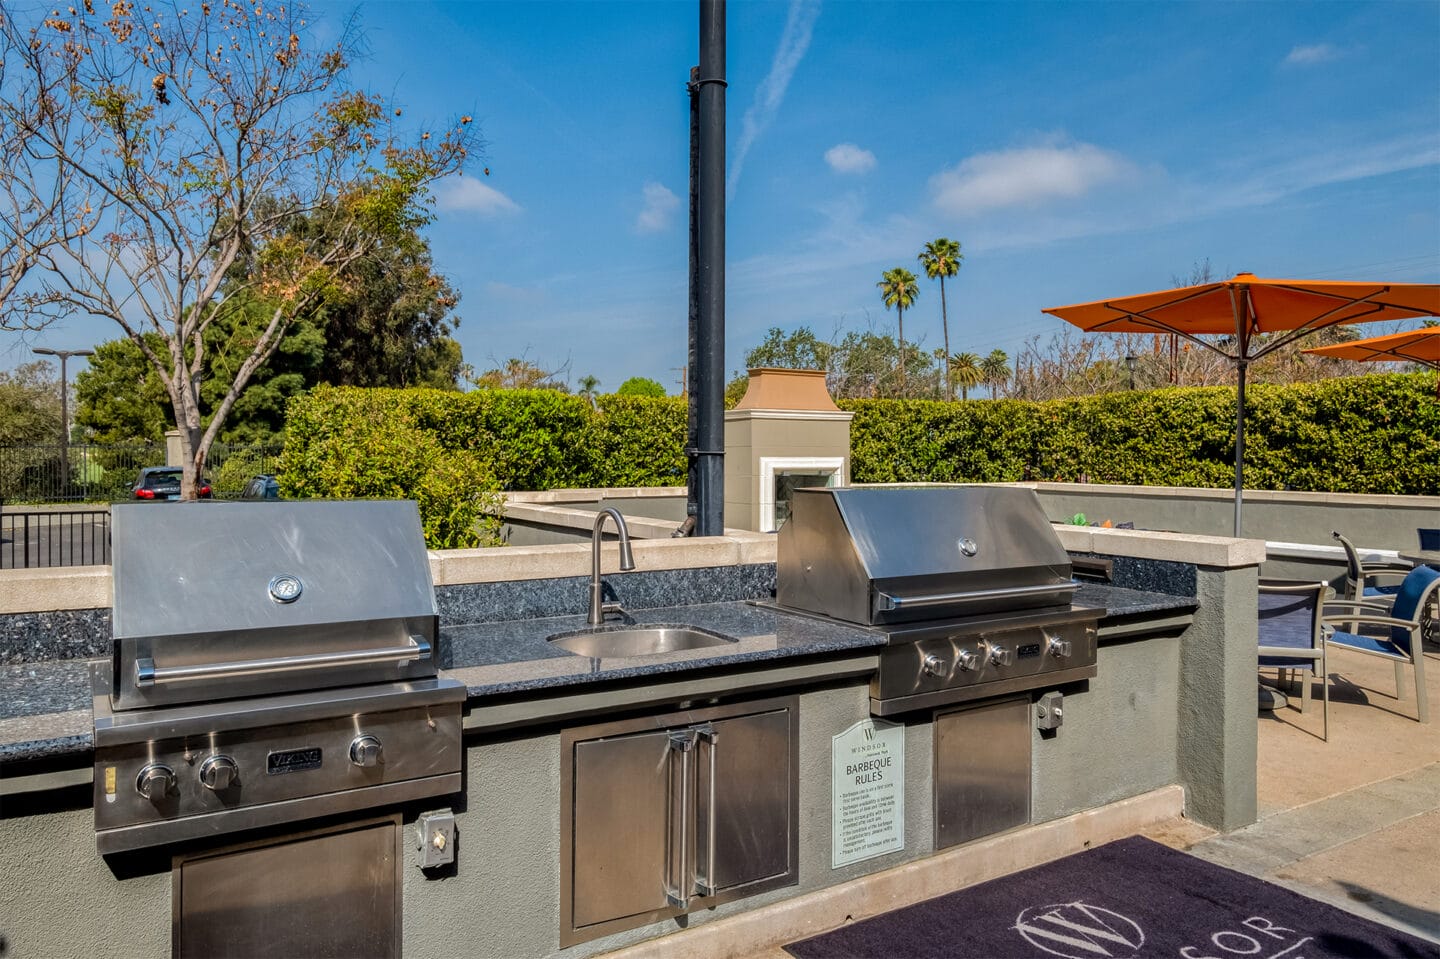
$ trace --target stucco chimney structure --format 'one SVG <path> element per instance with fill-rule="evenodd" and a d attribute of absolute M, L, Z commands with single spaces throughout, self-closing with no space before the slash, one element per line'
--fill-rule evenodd
<path fill-rule="evenodd" d="M 735 408 L 725 413 L 725 518 L 728 527 L 766 532 L 776 531 L 788 515 L 789 493 L 794 487 L 820 485 L 843 486 L 849 483 L 851 413 L 840 410 L 827 392 L 825 371 L 772 368 L 750 369 L 747 392 Z"/>

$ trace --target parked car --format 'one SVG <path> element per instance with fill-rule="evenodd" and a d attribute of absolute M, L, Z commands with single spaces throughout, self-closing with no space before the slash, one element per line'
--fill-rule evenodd
<path fill-rule="evenodd" d="M 280 499 L 278 480 L 274 475 L 260 474 L 253 477 L 247 482 L 241 494 L 241 499 L 252 500 L 276 500 Z"/>
<path fill-rule="evenodd" d="M 135 500 L 149 501 L 162 501 L 177 500 L 180 496 L 183 471 L 181 467 L 143 467 L 131 490 Z M 212 490 L 208 480 L 201 477 L 197 496 L 203 498 L 211 498 Z"/>

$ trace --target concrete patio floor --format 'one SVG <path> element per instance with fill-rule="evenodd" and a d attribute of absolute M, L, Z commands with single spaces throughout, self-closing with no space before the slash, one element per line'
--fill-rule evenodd
<path fill-rule="evenodd" d="M 1221 865 L 1254 875 L 1427 938 L 1440 942 L 1440 738 L 1434 718 L 1440 694 L 1440 652 L 1426 653 L 1427 688 L 1432 707 L 1432 725 L 1417 723 L 1413 684 L 1396 700 L 1394 667 L 1389 661 L 1331 647 L 1328 668 L 1331 681 L 1330 740 L 1323 741 L 1318 681 L 1312 687 L 1312 706 L 1302 715 L 1292 706 L 1260 713 L 1258 749 L 1258 822 L 1243 829 L 1219 836 L 1183 819 L 1155 830 L 1151 837 Z"/>
<path fill-rule="evenodd" d="M 1413 684 L 1402 699 L 1395 699 L 1395 670 L 1390 662 L 1348 651 L 1331 649 L 1328 668 L 1331 683 L 1330 740 L 1323 742 L 1320 685 L 1314 683 L 1310 709 L 1300 714 L 1298 689 L 1288 707 L 1258 713 L 1258 822 L 1225 835 L 1178 816 L 1141 829 L 1148 838 L 1440 943 L 1440 717 L 1430 726 L 1416 722 Z M 789 959 L 780 946 L 747 950 L 737 941 L 727 950 L 724 935 L 707 941 L 703 953 L 753 959 Z M 1426 654 L 1427 684 L 1432 711 L 1440 712 L 1440 651 Z M 652 956 L 666 953 L 663 939 L 613 955 Z M 672 940 L 673 956 L 697 954 Z M 804 898 L 785 905 L 787 911 L 804 911 Z"/>

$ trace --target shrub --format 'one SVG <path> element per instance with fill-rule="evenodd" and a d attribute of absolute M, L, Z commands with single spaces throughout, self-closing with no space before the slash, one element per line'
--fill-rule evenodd
<path fill-rule="evenodd" d="M 469 450 L 445 448 L 433 430 L 422 428 L 404 400 L 404 391 L 320 387 L 310 394 L 294 398 L 289 405 L 286 446 L 281 461 L 279 480 L 287 496 L 341 498 L 405 498 L 417 501 L 428 547 L 438 549 L 472 547 L 496 542 L 504 502 L 481 458 Z"/>

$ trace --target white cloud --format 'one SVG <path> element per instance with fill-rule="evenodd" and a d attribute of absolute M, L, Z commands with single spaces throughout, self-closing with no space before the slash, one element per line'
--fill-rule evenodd
<path fill-rule="evenodd" d="M 855 144 L 846 142 L 832 147 L 825 152 L 824 159 L 834 172 L 845 174 L 862 174 L 873 170 L 877 163 L 876 157 L 871 151 L 861 148 Z"/>
<path fill-rule="evenodd" d="M 1047 201 L 1080 197 L 1101 184 L 1120 178 L 1132 169 L 1131 164 L 1119 155 L 1090 144 L 1072 144 L 1039 146 L 977 154 L 931 178 L 930 185 L 935 205 L 944 212 L 954 215 L 966 215 L 1004 207 L 1039 205 Z"/>
<path fill-rule="evenodd" d="M 472 212 L 484 217 L 511 214 L 521 211 L 521 207 L 504 194 L 472 176 L 462 176 L 457 180 L 449 183 L 437 190 L 438 207 L 444 212 Z"/>
<path fill-rule="evenodd" d="M 651 181 L 646 183 L 642 189 L 644 205 L 636 220 L 636 231 L 643 233 L 654 233 L 664 231 L 670 227 L 675 213 L 680 208 L 680 199 L 676 194 L 660 183 Z"/>
<path fill-rule="evenodd" d="M 1330 44 L 1323 43 L 1310 45 L 1298 45 L 1291 49 L 1282 64 L 1286 66 L 1300 66 L 1313 65 L 1332 61 L 1338 59 L 1341 55 L 1341 50 Z"/>
<path fill-rule="evenodd" d="M 768 74 L 756 89 L 754 100 L 744 115 L 734 154 L 730 159 L 730 171 L 727 186 L 727 197 L 733 197 L 748 151 L 756 140 L 773 121 L 780 108 L 790 81 L 807 51 L 820 9 L 819 0 L 791 0 L 785 26 Z"/>

